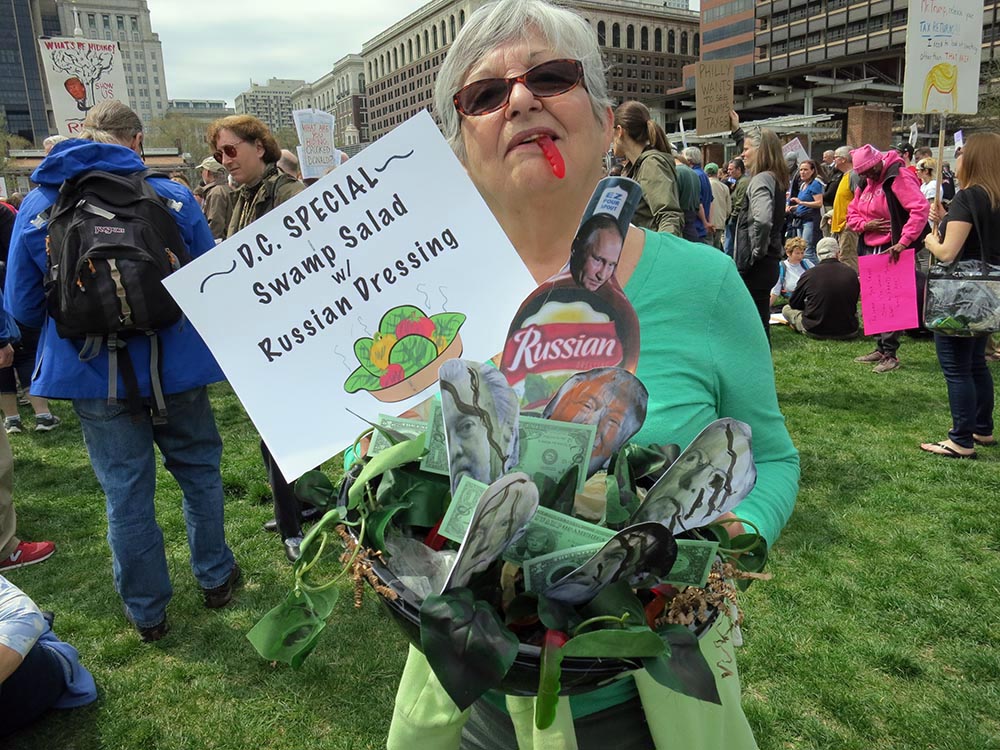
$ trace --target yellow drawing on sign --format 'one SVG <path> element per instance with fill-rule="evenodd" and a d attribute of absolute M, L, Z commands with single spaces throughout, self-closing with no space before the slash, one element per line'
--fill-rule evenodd
<path fill-rule="evenodd" d="M 942 94 L 950 94 L 952 101 L 952 110 L 958 110 L 958 88 L 957 84 L 958 72 L 957 66 L 947 63 L 940 63 L 933 66 L 928 72 L 925 78 L 923 96 L 923 109 L 926 111 L 931 90 L 935 90 Z"/>

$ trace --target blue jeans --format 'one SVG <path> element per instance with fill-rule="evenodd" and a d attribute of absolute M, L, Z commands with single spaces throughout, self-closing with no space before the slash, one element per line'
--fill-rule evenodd
<path fill-rule="evenodd" d="M 963 448 L 974 448 L 973 433 L 980 435 L 993 435 L 994 383 L 985 359 L 986 336 L 970 338 L 946 336 L 935 333 L 934 337 L 937 354 L 946 382 L 953 423 L 953 427 L 949 432 L 949 438 Z"/>
<path fill-rule="evenodd" d="M 817 235 L 819 235 L 818 226 L 815 222 L 804 220 L 796 232 L 797 236 L 801 237 L 806 243 L 805 258 L 810 261 L 813 265 L 817 265 L 819 261 L 816 252 Z"/>
<path fill-rule="evenodd" d="M 106 495 L 109 543 L 112 554 L 115 585 L 134 624 L 149 628 L 163 621 L 172 592 L 162 534 L 155 517 L 156 466 L 154 444 L 160 448 L 165 468 L 173 475 L 183 491 L 183 509 L 194 576 L 202 588 L 214 588 L 225 583 L 234 565 L 234 556 L 225 541 L 223 522 L 223 493 L 220 465 L 222 443 L 205 387 L 166 396 L 169 422 L 155 426 L 147 413 L 134 418 L 125 404 L 109 405 L 106 399 L 73 399 L 73 406 L 79 416 L 88 452 L 96 475 Z"/>
<path fill-rule="evenodd" d="M 736 224 L 735 220 L 729 220 L 726 224 L 725 236 L 723 250 L 725 254 L 731 257 L 733 256 L 733 245 L 736 228 Z"/>

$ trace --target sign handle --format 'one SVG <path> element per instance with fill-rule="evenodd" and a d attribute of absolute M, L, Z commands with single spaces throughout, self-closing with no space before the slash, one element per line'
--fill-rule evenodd
<path fill-rule="evenodd" d="M 940 113 L 940 119 L 939 132 L 938 155 L 935 172 L 935 205 L 941 207 L 942 191 L 942 185 L 941 181 L 942 177 L 945 137 L 946 113 Z M 939 221 L 932 223 L 932 230 L 937 237 Z"/>

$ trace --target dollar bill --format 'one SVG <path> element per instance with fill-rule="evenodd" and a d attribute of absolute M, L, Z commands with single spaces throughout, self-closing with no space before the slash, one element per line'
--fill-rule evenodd
<path fill-rule="evenodd" d="M 428 431 L 426 443 L 427 452 L 420 464 L 422 470 L 447 476 L 449 475 L 449 463 L 443 416 L 440 403 L 436 398 L 432 403 L 430 417 L 428 423 Z"/>
<path fill-rule="evenodd" d="M 375 422 L 380 426 L 399 432 L 410 438 L 416 437 L 427 430 L 427 423 L 422 420 L 408 419 L 384 414 L 380 414 Z M 376 430 L 369 447 L 368 455 L 373 456 L 391 446 L 389 439 L 381 432 Z"/>
<path fill-rule="evenodd" d="M 603 544 L 615 535 L 614 531 L 544 507 L 539 507 L 521 538 L 505 551 L 503 560 L 519 565 L 529 558 L 534 558 L 556 551 L 568 549 L 590 544 Z"/>
<path fill-rule="evenodd" d="M 522 416 L 519 423 L 520 456 L 516 469 L 533 477 L 540 473 L 558 482 L 572 466 L 577 465 L 583 467 L 578 476 L 577 493 L 582 493 L 587 478 L 586 474 L 596 435 L 596 426 Z"/>
<path fill-rule="evenodd" d="M 718 541 L 677 539 L 678 555 L 668 574 L 661 579 L 661 583 L 668 583 L 677 586 L 685 586 L 704 587 L 716 556 Z"/>
<path fill-rule="evenodd" d="M 462 542 L 477 505 L 489 486 L 465 474 L 461 480 L 454 494 L 438 530 L 438 534 L 458 543 Z"/>
<path fill-rule="evenodd" d="M 540 592 L 548 588 L 551 584 L 579 567 L 603 547 L 602 542 L 557 551 L 526 560 L 522 567 L 524 578 L 525 590 Z"/>

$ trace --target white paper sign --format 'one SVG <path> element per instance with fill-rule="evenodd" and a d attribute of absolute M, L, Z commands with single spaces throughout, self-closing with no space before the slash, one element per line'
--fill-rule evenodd
<path fill-rule="evenodd" d="M 805 149 L 800 139 L 797 137 L 791 141 L 783 145 L 782 150 L 783 155 L 785 156 L 794 155 L 798 163 L 800 163 L 810 158 L 808 153 Z"/>
<path fill-rule="evenodd" d="M 956 149 L 964 147 L 964 135 L 962 130 L 957 130 L 954 134 L 954 144 Z"/>
<path fill-rule="evenodd" d="M 502 351 L 509 325 L 523 299 L 537 286 L 430 117 L 423 111 L 303 192 L 165 280 L 165 284 L 211 348 L 287 479 L 293 479 L 347 447 L 365 427 L 347 408 L 374 422 L 380 413 L 401 413 L 431 396 L 441 362 L 457 356 L 483 361 Z"/>
<path fill-rule="evenodd" d="M 915 0 L 909 3 L 904 76 L 903 109 L 904 113 L 929 113 L 976 114 L 978 105 L 984 3 L 980 0 Z"/>
<path fill-rule="evenodd" d="M 293 119 L 300 143 L 298 151 L 302 179 L 320 178 L 332 167 L 339 164 L 338 152 L 334 145 L 335 116 L 322 110 L 293 110 Z"/>
<path fill-rule="evenodd" d="M 86 113 L 98 102 L 114 99 L 130 104 L 121 54 L 117 42 L 74 38 L 40 38 L 39 45 L 53 110 L 59 134 L 69 137 L 78 137 Z"/>

